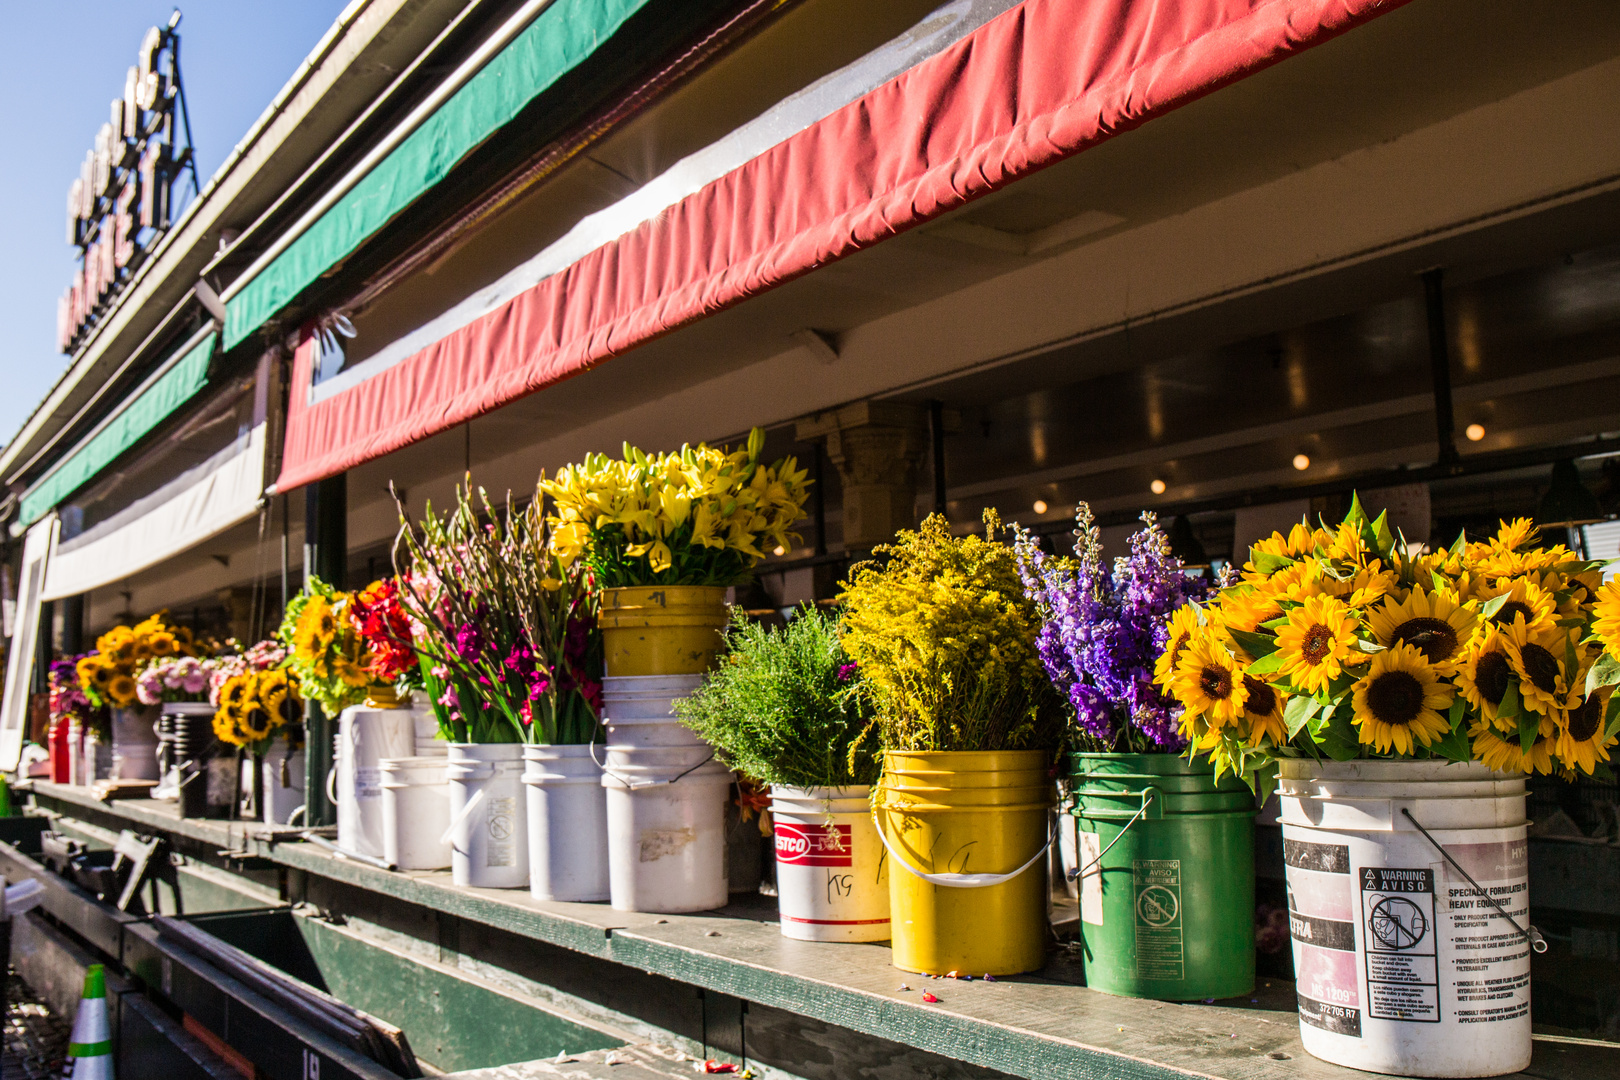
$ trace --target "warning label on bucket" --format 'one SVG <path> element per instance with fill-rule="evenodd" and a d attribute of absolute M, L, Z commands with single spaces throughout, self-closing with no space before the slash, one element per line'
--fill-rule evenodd
<path fill-rule="evenodd" d="M 1441 1020 L 1436 943 L 1434 873 L 1428 868 L 1391 868 L 1363 867 L 1360 874 L 1369 1016 L 1385 1019 L 1435 1023 Z"/>
<path fill-rule="evenodd" d="M 1529 1013 L 1529 947 L 1509 918 L 1523 925 L 1528 916 L 1527 845 L 1520 841 L 1450 845 L 1447 851 L 1463 866 L 1484 891 L 1484 896 L 1459 871 L 1447 864 L 1441 865 L 1442 909 L 1450 913 L 1452 959 L 1447 972 L 1455 998 L 1457 1023 L 1484 1024 L 1522 1019 Z"/>
<path fill-rule="evenodd" d="M 1184 980 L 1185 972 L 1180 860 L 1133 860 L 1135 911 L 1136 970 L 1139 978 L 1170 980 Z"/>

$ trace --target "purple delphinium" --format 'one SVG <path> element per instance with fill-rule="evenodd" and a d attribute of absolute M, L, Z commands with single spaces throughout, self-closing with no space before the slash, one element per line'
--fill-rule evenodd
<path fill-rule="evenodd" d="M 1176 752 L 1186 747 L 1177 730 L 1178 705 L 1152 683 L 1153 664 L 1164 648 L 1169 615 L 1183 603 L 1204 597 L 1207 584 L 1184 573 L 1153 513 L 1143 513 L 1144 527 L 1130 537 L 1130 556 L 1117 559 L 1111 576 L 1103 566 L 1100 533 L 1087 503 L 1077 506 L 1075 559 L 1048 557 L 1027 532 L 1020 531 L 1016 547 L 1020 577 L 1041 611 L 1042 623 L 1036 645 L 1050 679 L 1073 706 L 1079 734 L 1105 750 L 1143 749 Z"/>

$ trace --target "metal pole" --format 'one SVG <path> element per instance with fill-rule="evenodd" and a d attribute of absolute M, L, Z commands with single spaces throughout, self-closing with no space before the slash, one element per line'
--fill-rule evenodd
<path fill-rule="evenodd" d="M 1460 460 L 1455 440 L 1455 427 L 1449 353 L 1442 284 L 1443 269 L 1435 268 L 1422 273 L 1424 288 L 1439 457 L 1440 464 L 1452 464 Z"/>
<path fill-rule="evenodd" d="M 934 512 L 942 516 L 947 516 L 947 504 L 945 466 L 945 454 L 943 420 L 943 402 L 936 400 L 929 402 L 930 414 L 930 430 L 932 445 L 932 465 L 934 497 Z"/>
<path fill-rule="evenodd" d="M 813 484 L 811 489 L 816 536 L 815 556 L 823 556 L 827 554 L 825 485 L 823 463 L 825 455 L 820 442 L 813 442 Z"/>
<path fill-rule="evenodd" d="M 306 526 L 304 550 L 305 590 L 309 589 L 311 576 L 318 576 L 329 585 L 340 590 L 345 586 L 347 497 L 345 473 L 305 486 Z M 311 826 L 325 826 L 335 822 L 335 810 L 327 797 L 326 780 L 332 761 L 334 723 L 313 700 L 305 700 L 306 797 L 305 823 Z"/>

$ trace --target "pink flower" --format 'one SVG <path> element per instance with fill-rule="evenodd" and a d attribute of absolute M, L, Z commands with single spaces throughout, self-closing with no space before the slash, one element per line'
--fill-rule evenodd
<path fill-rule="evenodd" d="M 445 706 L 447 708 L 454 710 L 459 708 L 459 697 L 457 691 L 454 686 L 447 686 L 444 692 L 438 699 L 438 704 Z"/>

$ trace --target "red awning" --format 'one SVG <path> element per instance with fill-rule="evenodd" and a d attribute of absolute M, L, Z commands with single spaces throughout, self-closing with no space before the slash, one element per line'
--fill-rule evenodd
<path fill-rule="evenodd" d="M 310 405 L 312 342 L 298 350 L 279 490 L 330 476 L 481 415 L 641 344 L 922 223 L 1384 13 L 1407 0 L 1026 0 L 895 78 L 778 144 L 486 314 L 364 381 Z"/>

